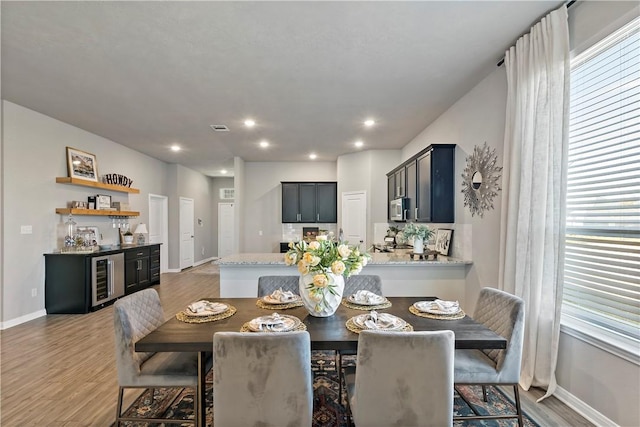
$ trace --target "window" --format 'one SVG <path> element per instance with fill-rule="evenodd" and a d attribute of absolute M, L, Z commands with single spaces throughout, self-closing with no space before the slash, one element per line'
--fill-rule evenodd
<path fill-rule="evenodd" d="M 575 58 L 571 65 L 571 91 L 569 136 L 566 241 L 563 320 L 576 321 L 601 334 L 607 343 L 617 344 L 626 343 L 637 349 L 640 342 L 640 18 L 631 23 Z"/>

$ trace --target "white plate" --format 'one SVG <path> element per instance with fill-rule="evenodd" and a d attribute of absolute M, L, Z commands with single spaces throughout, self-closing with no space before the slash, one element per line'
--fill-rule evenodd
<path fill-rule="evenodd" d="M 195 313 L 187 307 L 184 311 L 185 315 L 192 316 L 203 317 L 215 315 L 220 314 L 228 310 L 228 305 L 223 303 L 208 302 L 207 306 L 208 306 L 205 310 Z"/>
<path fill-rule="evenodd" d="M 286 304 L 293 303 L 297 302 L 301 300 L 301 298 L 299 295 L 295 295 L 295 298 L 287 301 L 280 301 L 279 299 L 275 298 L 270 295 L 265 295 L 262 299 L 265 303 L 277 305 L 280 304 Z"/>
<path fill-rule="evenodd" d="M 287 332 L 297 328 L 301 322 L 297 317 L 286 315 L 278 315 L 276 318 L 273 314 L 268 316 L 262 316 L 251 320 L 248 324 L 249 329 L 254 332 Z"/>
<path fill-rule="evenodd" d="M 376 298 L 370 297 L 370 301 L 368 302 L 357 301 L 355 298 L 355 295 L 351 295 L 346 299 L 350 302 L 358 305 L 369 306 L 378 305 L 383 303 L 386 302 L 386 298 L 384 296 L 376 295 Z"/>
<path fill-rule="evenodd" d="M 389 326 L 383 327 L 380 326 L 374 329 L 378 330 L 396 330 L 403 329 L 407 324 L 403 319 L 387 313 L 378 313 L 378 321 L 383 320 L 389 323 Z M 358 328 L 370 330 L 374 328 L 371 328 L 365 324 L 365 321 L 369 319 L 370 314 L 366 313 L 353 317 L 352 321 Z"/>
<path fill-rule="evenodd" d="M 455 311 L 443 311 L 430 301 L 420 301 L 413 304 L 413 305 L 418 311 L 431 314 L 442 315 L 454 315 L 459 313 L 461 309 L 459 308 Z"/>

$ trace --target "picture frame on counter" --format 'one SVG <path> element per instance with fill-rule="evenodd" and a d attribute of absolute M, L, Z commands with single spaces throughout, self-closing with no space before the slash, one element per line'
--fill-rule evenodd
<path fill-rule="evenodd" d="M 68 174 L 70 178 L 77 178 L 90 181 L 98 182 L 97 165 L 96 155 L 70 147 L 66 147 Z"/>
<path fill-rule="evenodd" d="M 448 256 L 450 251 L 450 246 L 453 230 L 451 229 L 437 229 L 436 236 L 435 250 L 441 255 Z"/>

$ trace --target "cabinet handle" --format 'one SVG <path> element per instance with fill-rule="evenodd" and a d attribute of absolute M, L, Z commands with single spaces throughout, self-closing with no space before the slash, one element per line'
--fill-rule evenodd
<path fill-rule="evenodd" d="M 113 261 L 109 260 L 107 261 L 109 268 L 109 277 L 108 281 L 109 287 L 109 291 L 108 296 L 112 296 L 115 292 L 114 287 L 114 278 L 115 274 L 114 265 Z"/>
<path fill-rule="evenodd" d="M 139 272 L 142 268 L 141 263 L 142 265 L 142 261 L 141 260 L 137 260 L 137 269 Z"/>
<path fill-rule="evenodd" d="M 418 219 L 418 208 L 415 208 L 415 215 L 414 219 Z"/>
<path fill-rule="evenodd" d="M 319 213 L 317 213 L 317 220 L 319 223 L 320 220 Z"/>
<path fill-rule="evenodd" d="M 403 215 L 402 219 L 405 220 L 407 219 L 407 214 L 408 210 L 406 209 L 404 210 L 403 211 Z"/>

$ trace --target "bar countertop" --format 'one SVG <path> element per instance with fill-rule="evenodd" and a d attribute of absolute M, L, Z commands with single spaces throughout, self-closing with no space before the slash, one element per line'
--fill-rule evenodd
<path fill-rule="evenodd" d="M 382 266 L 386 265 L 391 266 L 457 266 L 471 265 L 473 261 L 442 256 L 440 255 L 435 259 L 424 260 L 412 259 L 407 251 L 397 251 L 393 253 L 371 253 L 371 258 L 368 264 Z M 217 265 L 230 267 L 251 266 L 285 265 L 283 253 L 242 253 L 228 256 L 215 261 Z"/>

